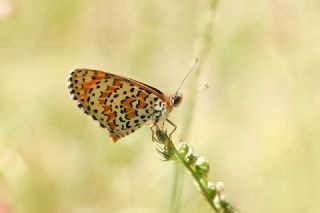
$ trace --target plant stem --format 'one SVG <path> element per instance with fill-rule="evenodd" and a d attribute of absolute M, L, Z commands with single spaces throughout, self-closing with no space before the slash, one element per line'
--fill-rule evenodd
<path fill-rule="evenodd" d="M 181 166 L 178 164 L 176 164 L 174 168 L 174 178 L 173 183 L 171 196 L 171 200 L 169 212 L 171 213 L 175 213 L 179 212 L 179 206 L 181 195 L 182 181 L 183 177 L 181 174 L 181 170 L 182 172 Z"/>
<path fill-rule="evenodd" d="M 163 146 L 160 150 L 158 148 L 159 153 L 163 156 L 165 160 L 172 160 L 177 162 L 181 162 L 184 167 L 188 170 L 196 182 L 205 198 L 214 211 L 218 213 L 239 213 L 236 209 L 224 199 L 223 190 L 223 183 L 220 182 L 215 184 L 211 181 L 208 181 L 207 178 L 209 171 L 210 166 L 208 161 L 206 161 L 204 157 L 196 154 L 190 145 L 181 142 L 179 148 L 176 148 L 170 137 L 167 134 L 166 130 L 162 130 L 158 127 L 155 132 L 157 137 L 157 142 Z M 171 206 L 177 208 L 172 208 L 170 209 L 172 213 L 176 213 L 178 209 L 176 206 Z M 173 201 L 174 204 L 178 203 Z M 181 197 L 176 195 L 175 197 Z"/>
<path fill-rule="evenodd" d="M 179 152 L 173 144 L 172 148 L 174 152 L 174 153 L 177 157 L 183 164 L 188 170 L 191 174 L 197 183 L 206 199 L 212 208 L 217 212 L 218 212 L 218 210 L 214 205 L 207 192 L 206 188 L 200 180 L 195 172 L 191 167 L 185 160 L 183 156 L 181 156 Z M 172 143 L 171 139 L 170 142 L 171 143 Z"/>

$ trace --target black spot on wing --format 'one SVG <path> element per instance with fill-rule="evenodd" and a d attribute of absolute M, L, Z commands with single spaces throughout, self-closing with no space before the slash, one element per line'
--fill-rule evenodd
<path fill-rule="evenodd" d="M 133 126 L 130 126 L 130 121 L 127 121 L 126 124 L 126 128 L 131 128 Z"/>

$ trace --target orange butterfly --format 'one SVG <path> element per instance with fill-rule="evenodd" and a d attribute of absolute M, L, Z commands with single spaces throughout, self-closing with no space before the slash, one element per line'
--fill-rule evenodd
<path fill-rule="evenodd" d="M 71 95 L 81 109 L 95 120 L 99 122 L 101 127 L 106 128 L 114 142 L 134 132 L 147 122 L 152 127 L 156 125 L 160 122 L 168 121 L 174 128 L 170 135 L 175 131 L 176 127 L 168 118 L 171 111 L 181 103 L 182 97 L 178 92 L 181 86 L 179 88 L 177 92 L 172 95 L 168 96 L 159 90 L 153 87 L 135 80 L 110 73 L 91 69 L 77 69 L 70 72 L 68 76 L 68 87 Z"/>

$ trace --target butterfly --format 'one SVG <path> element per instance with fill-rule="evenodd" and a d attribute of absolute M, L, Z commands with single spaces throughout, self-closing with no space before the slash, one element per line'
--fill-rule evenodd
<path fill-rule="evenodd" d="M 173 108 L 178 106 L 182 100 L 182 95 L 177 92 L 172 95 L 167 95 L 153 87 L 138 81 L 125 77 L 107 72 L 90 69 L 75 69 L 68 74 L 68 87 L 70 94 L 80 109 L 95 120 L 99 122 L 100 126 L 106 129 L 114 142 L 134 132 L 146 123 L 153 127 L 160 123 L 169 122 L 174 128 L 170 135 L 175 131 L 176 125 L 168 119 L 168 117 Z"/>

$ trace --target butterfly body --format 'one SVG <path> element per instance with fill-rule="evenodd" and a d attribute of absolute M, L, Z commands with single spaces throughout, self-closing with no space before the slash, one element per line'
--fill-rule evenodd
<path fill-rule="evenodd" d="M 159 90 L 155 88 L 135 80 L 110 73 L 91 69 L 77 69 L 70 72 L 68 76 L 68 86 L 70 94 L 82 110 L 100 123 L 100 126 L 107 129 L 114 142 L 134 132 L 147 122 L 151 127 L 166 120 L 173 108 L 181 102 L 181 95 L 175 94 L 170 96 L 166 95 Z"/>

